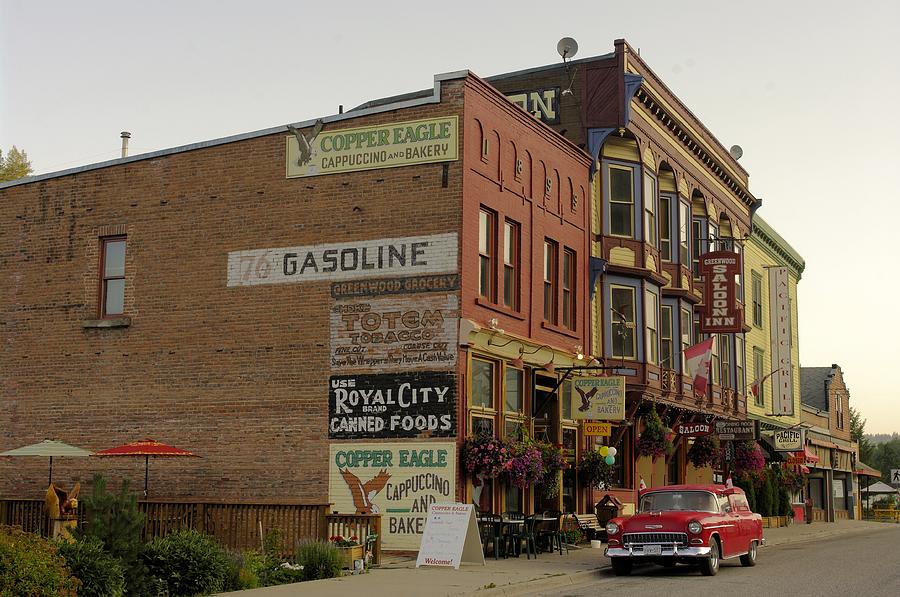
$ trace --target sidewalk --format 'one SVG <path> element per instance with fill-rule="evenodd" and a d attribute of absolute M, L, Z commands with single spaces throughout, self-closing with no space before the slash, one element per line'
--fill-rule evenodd
<path fill-rule="evenodd" d="M 476 594 L 485 597 L 508 596 L 588 582 L 597 571 L 609 566 L 609 560 L 603 556 L 603 549 L 580 548 L 565 555 L 543 553 L 536 559 L 529 560 L 524 557 L 497 560 L 485 559 L 485 566 L 464 563 L 459 569 L 426 567 L 415 569 L 415 560 L 405 559 L 390 560 L 383 566 L 372 570 L 369 574 L 221 594 L 230 597 L 287 597 L 297 595 L 313 597 L 343 597 L 350 594 L 368 597 L 381 597 L 409 595 L 425 595 L 438 597 Z M 770 546 L 825 540 L 843 535 L 900 527 L 883 523 L 856 521 L 840 521 L 833 523 L 796 524 L 778 529 L 764 529 L 764 536 Z M 765 547 L 760 553 L 761 559 L 766 557 Z"/>

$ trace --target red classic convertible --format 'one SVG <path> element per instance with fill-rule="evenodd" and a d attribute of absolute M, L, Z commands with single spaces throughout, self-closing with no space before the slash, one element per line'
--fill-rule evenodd
<path fill-rule="evenodd" d="M 608 544 L 606 553 L 611 559 L 613 570 L 616 575 L 629 575 L 634 561 L 648 561 L 667 566 L 674 566 L 678 563 L 699 563 L 702 574 L 710 576 L 717 573 L 721 559 L 739 558 L 743 566 L 755 566 L 758 547 L 765 544 L 760 515 L 752 513 L 742 489 L 710 484 L 706 485 L 675 485 L 644 490 L 640 492 L 638 513 L 633 516 L 614 518 L 607 524 Z"/>

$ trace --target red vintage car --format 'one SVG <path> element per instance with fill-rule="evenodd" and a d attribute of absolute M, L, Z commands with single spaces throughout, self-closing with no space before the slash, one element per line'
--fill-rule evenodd
<path fill-rule="evenodd" d="M 614 574 L 629 575 L 634 562 L 647 561 L 674 567 L 678 562 L 699 564 L 702 574 L 710 576 L 717 574 L 720 560 L 739 557 L 743 566 L 755 566 L 758 548 L 766 543 L 762 533 L 761 515 L 751 512 L 743 490 L 719 485 L 676 485 L 647 489 L 640 492 L 638 513 L 630 517 L 613 518 L 607 525 L 608 543 L 606 553 L 611 559 Z"/>

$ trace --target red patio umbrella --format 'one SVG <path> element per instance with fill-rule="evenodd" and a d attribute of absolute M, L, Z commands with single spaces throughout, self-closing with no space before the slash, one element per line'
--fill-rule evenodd
<path fill-rule="evenodd" d="M 102 457 L 115 456 L 145 456 L 145 478 L 144 497 L 148 497 L 149 456 L 160 457 L 197 457 L 197 455 L 185 450 L 150 439 L 145 439 L 138 441 L 132 442 L 119 446 L 95 452 L 92 456 Z"/>

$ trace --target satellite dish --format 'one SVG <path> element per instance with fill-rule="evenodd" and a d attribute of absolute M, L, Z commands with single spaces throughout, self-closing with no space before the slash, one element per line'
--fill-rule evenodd
<path fill-rule="evenodd" d="M 742 157 L 743 153 L 742 148 L 738 145 L 732 145 L 729 151 L 730 155 L 736 160 L 738 160 Z"/>
<path fill-rule="evenodd" d="M 563 59 L 571 58 L 578 52 L 578 44 L 572 37 L 564 37 L 557 43 L 557 51 Z"/>

